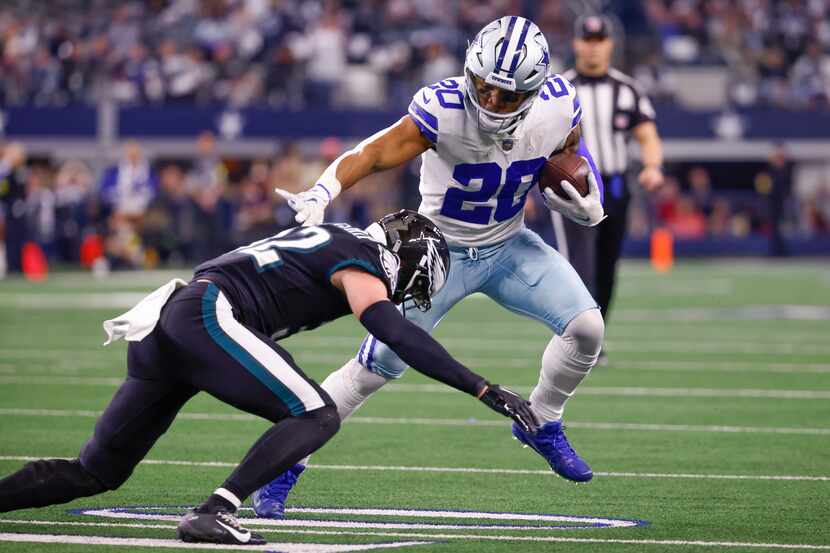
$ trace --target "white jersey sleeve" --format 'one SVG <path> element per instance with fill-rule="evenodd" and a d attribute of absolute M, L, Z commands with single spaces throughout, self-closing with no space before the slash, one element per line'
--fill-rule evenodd
<path fill-rule="evenodd" d="M 463 82 L 458 79 L 446 79 L 433 85 L 423 87 L 414 96 L 408 108 L 408 113 L 424 135 L 434 146 L 438 145 L 440 136 L 452 131 L 457 122 L 453 120 L 453 111 L 457 113 L 464 110 Z"/>
<path fill-rule="evenodd" d="M 582 110 L 575 87 L 563 76 L 556 74 L 551 74 L 543 85 L 538 97 L 540 115 L 534 118 L 533 123 L 549 129 L 549 140 L 545 141 L 545 150 L 549 156 L 554 152 L 562 148 L 570 132 L 580 124 L 582 116 Z"/>

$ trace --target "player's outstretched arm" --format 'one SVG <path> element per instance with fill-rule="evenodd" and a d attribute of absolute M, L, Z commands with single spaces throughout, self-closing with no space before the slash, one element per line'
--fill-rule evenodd
<path fill-rule="evenodd" d="M 355 269 L 345 269 L 332 275 L 332 282 L 344 291 L 354 314 L 373 336 L 388 346 L 409 365 L 419 372 L 476 397 L 496 412 L 511 418 L 528 431 L 535 431 L 538 423 L 526 400 L 508 389 L 492 384 L 457 361 L 436 341 L 425 331 L 404 318 L 388 298 L 386 287 L 380 279 L 369 274 Z"/>
<path fill-rule="evenodd" d="M 312 188 L 299 194 L 292 194 L 277 187 L 276 192 L 288 200 L 289 206 L 297 212 L 296 221 L 305 225 L 322 224 L 325 208 L 342 190 L 352 186 L 361 179 L 373 173 L 393 168 L 411 160 L 425 151 L 431 146 L 430 142 L 424 137 L 410 116 L 406 115 L 393 125 L 365 139 L 354 148 L 345 152 L 328 166 Z"/>

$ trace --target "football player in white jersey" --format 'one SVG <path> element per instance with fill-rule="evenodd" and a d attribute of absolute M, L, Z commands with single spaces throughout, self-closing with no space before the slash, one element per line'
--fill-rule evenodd
<path fill-rule="evenodd" d="M 368 138 L 333 162 L 310 190 L 295 195 L 279 190 L 297 212 L 296 220 L 306 225 L 322 223 L 325 207 L 337 194 L 372 173 L 395 167 L 422 155 L 420 212 L 434 221 L 442 230 L 451 250 L 451 268 L 445 286 L 433 299 L 429 310 L 418 310 L 411 301 L 404 304 L 405 317 L 430 332 L 454 304 L 469 295 L 480 291 L 511 311 L 537 320 L 551 329 L 552 337 L 542 356 L 539 380 L 530 397 L 533 411 L 544 425 L 533 435 L 514 425 L 512 434 L 543 456 L 558 475 L 580 483 L 592 479 L 591 468 L 571 447 L 563 431 L 561 419 L 565 403 L 596 362 L 603 340 L 604 324 L 596 303 L 570 264 L 524 225 L 523 207 L 529 190 L 536 184 L 540 168 L 553 153 L 565 150 L 579 151 L 581 111 L 574 87 L 560 75 L 548 75 L 549 57 L 547 42 L 537 26 L 525 18 L 509 15 L 484 26 L 467 50 L 463 76 L 448 78 L 417 91 L 406 115 L 393 125 Z M 407 365 L 388 348 L 369 334 L 354 357 L 321 384 L 335 402 L 343 420 L 386 383 L 401 376 Z M 584 225 L 594 226 L 604 217 L 596 177 L 589 176 L 590 193 L 583 199 L 568 182 L 561 183 L 571 198 L 567 201 L 550 192 L 543 198 L 547 206 Z M 254 507 L 259 517 L 282 518 L 286 496 L 305 467 L 302 462 L 254 494 Z"/>

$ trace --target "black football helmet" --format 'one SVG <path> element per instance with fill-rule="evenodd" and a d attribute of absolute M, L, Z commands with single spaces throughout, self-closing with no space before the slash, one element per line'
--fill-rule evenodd
<path fill-rule="evenodd" d="M 431 299 L 444 285 L 450 266 L 449 250 L 441 231 L 429 218 L 414 211 L 404 209 L 386 216 L 370 226 L 383 231 L 388 249 L 397 255 L 400 265 L 396 284 L 392 299 L 398 305 L 411 297 L 418 310 L 425 311 L 431 308 Z"/>

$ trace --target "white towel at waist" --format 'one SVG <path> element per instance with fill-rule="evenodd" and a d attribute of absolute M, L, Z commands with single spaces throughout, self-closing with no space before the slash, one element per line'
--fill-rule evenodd
<path fill-rule="evenodd" d="M 103 326 L 108 338 L 104 345 L 107 345 L 122 338 L 128 341 L 140 341 L 152 332 L 158 322 L 162 308 L 176 290 L 187 285 L 186 281 L 179 279 L 173 279 L 144 298 L 130 310 L 115 318 L 103 322 Z"/>

